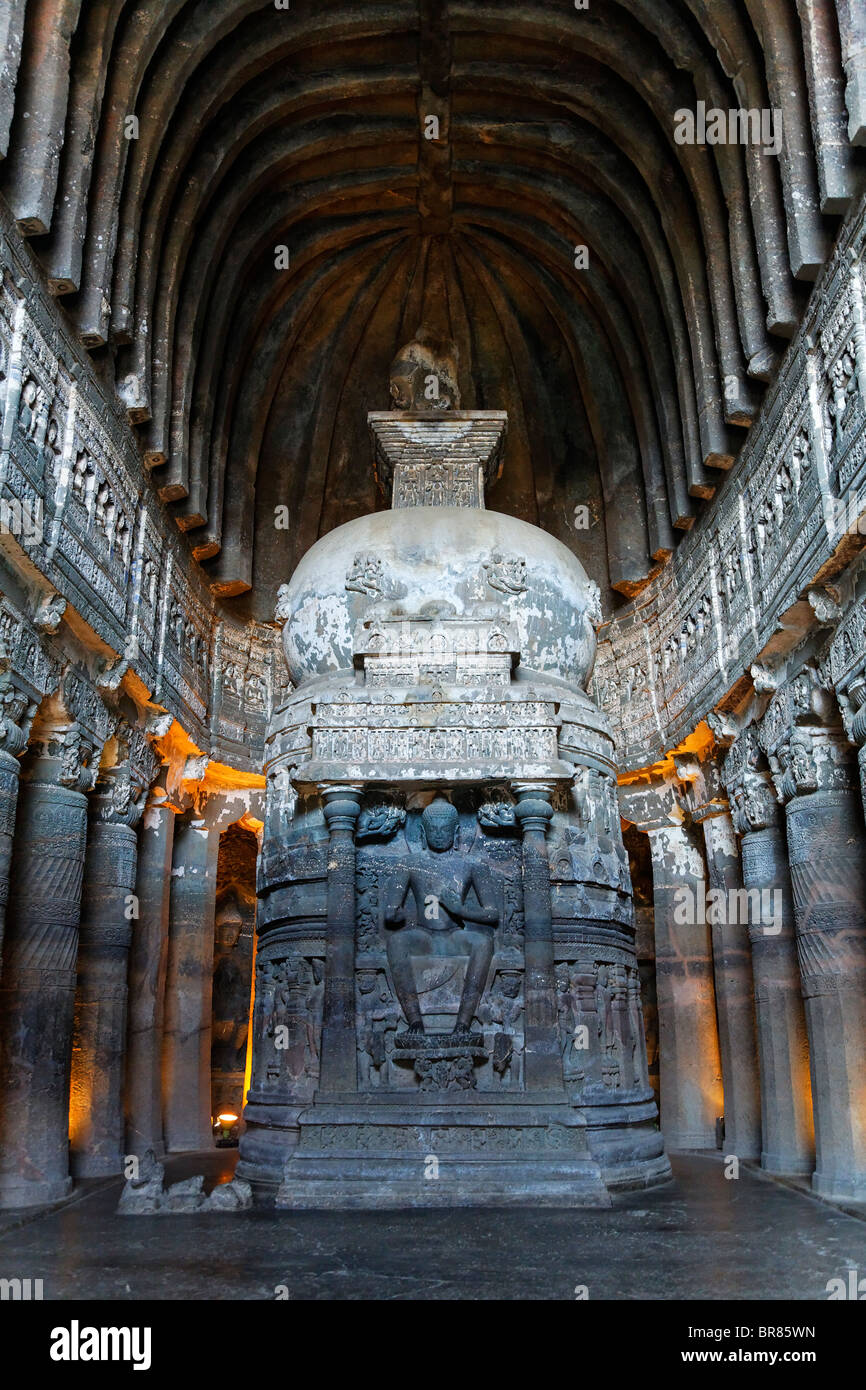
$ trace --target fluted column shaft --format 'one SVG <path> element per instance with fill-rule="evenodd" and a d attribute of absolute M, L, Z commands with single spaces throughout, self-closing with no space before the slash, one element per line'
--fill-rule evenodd
<path fill-rule="evenodd" d="M 70 1190 L 68 1127 L 69 1087 L 81 894 L 86 842 L 87 798 L 83 791 L 81 742 L 74 726 L 34 743 L 20 788 L 13 855 L 3 977 L 0 992 L 0 1205 L 19 1206 L 57 1201 Z"/>
<path fill-rule="evenodd" d="M 783 818 L 774 784 L 758 743 L 757 730 L 752 726 L 741 733 L 725 757 L 725 778 L 741 843 L 743 883 L 749 898 L 749 936 L 751 945 L 761 1086 L 762 1166 L 768 1172 L 780 1174 L 812 1173 L 814 1166 L 814 1134 L 808 1042 L 797 952 L 792 891 Z"/>
<path fill-rule="evenodd" d="M 811 1058 L 816 1147 L 816 1165 L 812 1187 L 823 1196 L 866 1201 L 866 1106 L 861 1102 L 866 1088 L 866 854 L 858 792 L 851 790 L 824 790 L 792 798 L 786 806 L 788 842 L 799 958 Z"/>
<path fill-rule="evenodd" d="M 9 889 L 9 880 L 17 806 L 20 765 L 17 759 L 4 749 L 0 749 L 0 960 L 2 954 Z"/>
<path fill-rule="evenodd" d="M 777 690 L 763 718 L 759 733 L 760 746 L 768 756 L 778 798 L 784 803 L 798 956 L 809 1043 L 816 1153 L 813 1189 L 822 1195 L 841 1200 L 866 1200 L 866 969 L 866 841 L 854 749 L 845 736 L 836 699 L 814 667 L 807 666 Z"/>
<path fill-rule="evenodd" d="M 99 1176 L 121 1172 L 123 1164 L 124 1142 L 123 1090 L 125 1058 L 128 962 L 135 912 L 134 893 L 138 842 L 134 825 L 139 815 L 127 769 L 116 769 L 102 776 L 91 798 L 80 929 L 70 1105 L 70 1139 L 72 1170 L 76 1176 Z"/>
<path fill-rule="evenodd" d="M 784 831 L 778 823 L 745 832 L 741 840 L 744 888 L 770 897 L 771 921 L 761 912 L 761 921 L 750 926 L 761 1076 L 762 1118 L 762 1167 L 772 1174 L 812 1173 L 814 1166 L 814 1130 L 808 1041 L 797 954 L 792 893 Z"/>
<path fill-rule="evenodd" d="M 850 726 L 851 736 L 858 749 L 858 760 L 860 787 L 864 810 L 866 816 L 866 674 L 860 674 L 850 685 L 847 693 L 851 712 Z"/>

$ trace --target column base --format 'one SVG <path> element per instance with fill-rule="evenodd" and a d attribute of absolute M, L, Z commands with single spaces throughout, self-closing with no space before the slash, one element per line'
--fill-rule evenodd
<path fill-rule="evenodd" d="M 740 1161 L 758 1163 L 761 1159 L 761 1152 L 759 1147 L 741 1145 L 735 1141 L 730 1141 L 726 1138 L 721 1151 L 724 1155 L 737 1157 Z"/>
<path fill-rule="evenodd" d="M 117 1176 L 123 1173 L 123 1156 L 119 1153 L 112 1155 L 82 1154 L 78 1155 L 74 1153 L 70 1155 L 70 1165 L 72 1173 L 75 1178 L 91 1178 Z"/>
<path fill-rule="evenodd" d="M 817 1195 L 832 1200 L 843 1202 L 853 1202 L 866 1204 L 866 1175 L 846 1177 L 824 1176 L 815 1171 L 812 1177 L 812 1190 Z"/>
<path fill-rule="evenodd" d="M 214 1135 L 209 1129 L 205 1135 L 182 1136 L 174 1139 L 164 1148 L 163 1153 L 169 1155 L 190 1152 L 203 1152 L 215 1148 Z"/>
<path fill-rule="evenodd" d="M 0 1180 L 0 1209 L 13 1209 L 53 1205 L 69 1196 L 73 1187 L 72 1177 L 41 1181 L 29 1181 L 13 1178 Z"/>
<path fill-rule="evenodd" d="M 677 1151 L 715 1151 L 720 1152 L 715 1134 L 702 1131 L 695 1132 L 671 1130 L 663 1127 L 665 1146 L 668 1152 Z"/>
<path fill-rule="evenodd" d="M 762 1170 L 770 1175 L 783 1177 L 788 1176 L 802 1177 L 811 1175 L 814 1170 L 814 1157 L 781 1153 L 774 1154 L 762 1152 L 760 1164 Z"/>

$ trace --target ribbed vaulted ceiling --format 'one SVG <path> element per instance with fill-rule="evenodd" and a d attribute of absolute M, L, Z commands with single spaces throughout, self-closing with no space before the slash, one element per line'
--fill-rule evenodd
<path fill-rule="evenodd" d="M 388 405 L 388 363 L 421 325 L 456 342 L 464 406 L 509 411 L 506 467 L 487 504 L 540 524 L 575 548 L 608 596 L 633 593 L 668 555 L 737 452 L 860 177 L 866 95 L 866 5 L 858 0 L 594 0 L 582 11 L 569 0 L 487 4 L 453 0 L 293 0 L 287 10 L 265 0 L 7 0 L 0 7 L 0 188 L 100 370 L 113 374 L 161 491 L 216 590 L 256 616 L 270 617 L 275 589 L 319 534 L 378 505 L 364 416 Z M 701 101 L 718 108 L 781 109 L 784 137 L 779 158 L 756 146 L 676 144 L 674 112 Z M 425 117 L 438 117 L 438 139 L 425 139 Z M 577 245 L 589 248 L 589 268 L 575 268 Z"/>

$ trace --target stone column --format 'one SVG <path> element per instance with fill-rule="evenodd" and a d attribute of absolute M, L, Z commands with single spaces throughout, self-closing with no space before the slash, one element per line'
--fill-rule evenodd
<path fill-rule="evenodd" d="M 850 725 L 851 735 L 859 750 L 858 756 L 860 784 L 864 810 L 866 815 L 866 675 L 860 675 L 850 685 L 847 692 L 850 703 Z"/>
<path fill-rule="evenodd" d="M 142 787 L 134 785 L 128 762 L 101 773 L 91 797 L 80 929 L 70 1099 L 70 1142 L 72 1170 L 75 1176 L 100 1176 L 122 1172 L 124 1148 L 123 1094 L 129 949 L 137 910 L 134 894 L 136 876 L 137 840 L 135 827 L 142 811 Z"/>
<path fill-rule="evenodd" d="M 29 701 L 15 686 L 8 670 L 1 670 L 0 675 L 0 972 L 2 972 L 2 952 L 9 887 L 9 880 L 18 796 L 20 767 L 19 756 L 27 745 L 26 728 L 34 708 Z M 23 722 L 24 729 L 18 726 Z"/>
<path fill-rule="evenodd" d="M 835 702 L 807 670 L 774 697 L 761 728 L 761 743 L 770 758 L 777 790 L 786 805 L 787 836 L 799 961 L 809 1042 L 816 1145 L 816 1167 L 811 1185 L 818 1194 L 840 1200 L 866 1201 L 866 889 L 866 843 L 854 752 L 834 718 Z"/>
<path fill-rule="evenodd" d="M 163 1059 L 165 1145 L 172 1153 L 212 1148 L 211 1093 L 211 1044 L 214 925 L 219 835 L 212 816 L 193 813 L 176 823 L 171 887 Z"/>
<path fill-rule="evenodd" d="M 706 889 L 704 864 L 700 853 L 683 823 L 683 813 L 672 782 L 621 786 L 620 801 L 624 816 L 648 834 L 652 855 L 659 1049 L 661 1127 L 668 1149 L 715 1149 L 717 1119 L 724 1112 L 720 1057 L 715 1004 L 710 934 L 703 913 Z"/>
<path fill-rule="evenodd" d="M 159 1157 L 165 1152 L 162 1106 L 162 1059 L 172 862 L 176 808 L 168 802 L 165 788 L 157 787 L 150 793 L 139 832 L 136 889 L 139 915 L 133 933 L 129 964 L 129 1003 L 127 1037 L 126 1100 L 126 1144 L 128 1152 L 140 1157 L 150 1148 Z"/>
<path fill-rule="evenodd" d="M 354 1092 L 357 1088 L 354 973 L 355 969 L 355 935 L 356 871 L 355 828 L 360 809 L 361 787 L 352 785 L 322 787 L 325 818 L 329 832 L 325 982 L 321 1044 L 320 1090 L 324 1092 Z"/>
<path fill-rule="evenodd" d="M 737 838 L 728 803 L 721 792 L 717 769 L 712 762 L 675 758 L 677 771 L 690 784 L 689 807 L 692 821 L 702 827 L 710 894 L 707 914 L 710 926 L 724 1101 L 724 1152 L 746 1159 L 760 1159 L 762 1145 L 760 1089 L 748 912 L 744 910 L 742 873 Z"/>
<path fill-rule="evenodd" d="M 90 765 L 95 754 L 75 722 L 41 725 L 32 742 L 22 773 L 11 873 L 10 904 L 3 977 L 0 992 L 0 1205 L 14 1207 L 55 1202 L 70 1190 L 68 1129 L 69 1087 L 81 894 L 86 842 L 87 800 L 84 789 L 91 784 Z"/>
<path fill-rule="evenodd" d="M 550 878 L 546 835 L 553 813 L 550 798 L 552 789 L 549 785 L 518 782 L 513 785 L 518 800 L 514 811 L 522 829 L 525 993 L 525 1082 L 527 1091 L 556 1090 L 563 1087 L 562 1058 L 558 1037 Z"/>
<path fill-rule="evenodd" d="M 796 945 L 792 894 L 784 826 L 769 771 L 759 766 L 761 757 L 755 729 L 747 729 L 728 752 L 724 769 L 741 843 L 743 883 L 748 902 L 761 1089 L 762 1143 L 761 1166 L 775 1175 L 811 1173 L 814 1168 L 814 1137 L 808 1043 Z"/>

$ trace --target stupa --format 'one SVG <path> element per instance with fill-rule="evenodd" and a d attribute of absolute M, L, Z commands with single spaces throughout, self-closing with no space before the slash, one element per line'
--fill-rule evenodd
<path fill-rule="evenodd" d="M 586 693 L 601 613 L 598 589 L 569 549 L 536 526 L 485 509 L 485 488 L 499 473 L 507 421 L 503 412 L 461 410 L 449 357 L 418 341 L 402 351 L 392 369 L 392 410 L 369 415 L 375 466 L 392 508 L 345 523 L 312 546 L 280 593 L 278 609 L 291 694 L 272 719 L 267 746 L 267 810 L 261 859 L 252 1074 L 238 1174 L 251 1182 L 257 1198 L 285 1208 L 459 1205 L 608 1205 L 612 1192 L 655 1184 L 670 1176 L 647 1072 L 628 860 L 621 836 L 613 742 L 605 719 Z"/>

